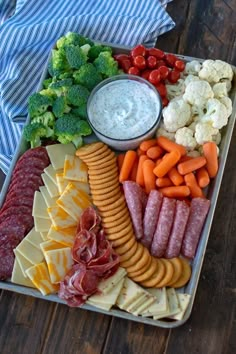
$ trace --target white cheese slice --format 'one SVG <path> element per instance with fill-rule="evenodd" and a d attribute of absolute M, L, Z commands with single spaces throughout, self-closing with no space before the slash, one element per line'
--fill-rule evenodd
<path fill-rule="evenodd" d="M 74 155 L 69 155 L 68 153 L 65 157 L 64 166 L 64 178 L 69 180 L 81 182 L 88 182 L 88 169 L 86 164 L 78 157 Z"/>
<path fill-rule="evenodd" d="M 40 234 L 43 240 L 46 241 L 48 240 L 48 236 L 47 238 L 48 232 L 47 231 L 45 232 L 40 232 Z"/>
<path fill-rule="evenodd" d="M 52 225 L 47 235 L 48 239 L 61 243 L 64 245 L 69 247 L 72 248 L 74 243 L 77 227 L 73 227 L 69 228 L 56 230 Z"/>
<path fill-rule="evenodd" d="M 141 313 L 143 317 L 151 317 L 161 315 L 166 313 L 168 309 L 168 302 L 166 292 L 166 288 L 164 287 L 160 289 L 151 288 L 146 290 L 148 291 L 148 292 L 154 296 L 155 296 L 156 300 L 149 308 Z"/>
<path fill-rule="evenodd" d="M 168 288 L 166 292 L 167 294 L 168 305 L 168 309 L 167 312 L 153 317 L 155 320 L 171 316 L 176 314 L 181 311 L 178 299 L 174 288 Z"/>
<path fill-rule="evenodd" d="M 125 277 L 123 287 L 120 293 L 116 303 L 119 308 L 126 310 L 129 306 L 132 303 L 142 296 L 145 292 L 145 290 L 137 284 L 127 277 Z"/>
<path fill-rule="evenodd" d="M 46 219 L 49 219 L 49 216 L 47 210 L 47 206 L 45 200 L 42 195 L 39 191 L 36 191 L 34 195 L 34 199 L 33 204 L 32 214 L 34 217 L 38 217 Z"/>
<path fill-rule="evenodd" d="M 126 311 L 132 313 L 137 309 L 138 309 L 140 305 L 142 305 L 147 299 L 146 300 L 146 295 L 145 293 L 143 294 L 129 305 L 126 309 Z"/>
<path fill-rule="evenodd" d="M 177 314 L 170 316 L 167 317 L 169 318 L 177 320 L 182 320 L 183 318 L 190 301 L 191 295 L 187 294 L 179 293 L 177 293 L 177 295 L 181 309 Z"/>
<path fill-rule="evenodd" d="M 137 316 L 141 314 L 145 311 L 147 311 L 152 304 L 155 303 L 156 299 L 155 297 L 149 294 L 146 294 L 146 299 L 134 312 L 133 310 L 133 314 Z"/>
<path fill-rule="evenodd" d="M 55 170 L 59 170 L 64 168 L 64 162 L 66 154 L 74 155 L 76 150 L 74 145 L 71 143 L 69 144 L 55 144 L 46 146 L 47 151 L 52 165 Z"/>
<path fill-rule="evenodd" d="M 37 232 L 48 232 L 50 228 L 52 223 L 50 219 L 45 219 L 37 217 L 34 217 L 34 221 L 35 229 Z"/>
<path fill-rule="evenodd" d="M 86 303 L 86 304 L 99 308 L 106 311 L 110 311 L 111 307 L 110 304 L 98 303 L 94 304 L 96 303 L 91 303 L 88 299 Z"/>
<path fill-rule="evenodd" d="M 78 219 L 76 222 L 74 218 L 73 218 L 66 212 L 60 207 L 57 205 L 58 206 L 54 206 L 47 209 L 51 219 L 53 225 L 56 230 L 66 228 L 77 226 L 78 222 Z"/>
<path fill-rule="evenodd" d="M 27 276 L 25 272 L 25 270 L 32 266 L 33 265 L 35 265 L 32 263 L 26 258 L 16 249 L 13 250 L 13 251 L 15 255 L 15 259 L 17 259 L 19 267 L 20 267 L 22 275 L 26 278 Z"/>
<path fill-rule="evenodd" d="M 59 172 L 61 173 L 56 173 L 57 187 L 58 185 L 59 192 L 61 196 L 62 194 L 66 188 L 67 186 L 70 182 L 69 180 L 64 179 L 64 172 Z"/>
<path fill-rule="evenodd" d="M 38 232 L 34 229 L 36 228 L 32 228 L 28 234 L 26 235 L 25 239 L 33 245 L 38 248 L 40 248 L 40 243 L 43 242 L 42 236 L 41 236 L 40 232 Z"/>
<path fill-rule="evenodd" d="M 11 278 L 11 282 L 16 284 L 23 285 L 23 286 L 35 288 L 34 284 L 31 281 L 28 277 L 25 277 L 23 273 L 19 264 L 19 262 L 17 258 L 15 258 L 12 274 Z"/>
<path fill-rule="evenodd" d="M 106 294 L 112 291 L 113 288 L 125 277 L 127 273 L 125 269 L 121 267 L 119 267 L 115 274 L 110 277 L 107 279 L 102 280 L 98 285 L 98 290 L 99 290 L 104 294 Z"/>
<path fill-rule="evenodd" d="M 44 295 L 46 295 L 57 292 L 59 290 L 59 286 L 51 283 L 49 274 L 47 266 L 45 262 L 43 262 L 38 264 L 27 269 L 26 272 L 27 275 L 30 279 L 36 288 Z"/>
<path fill-rule="evenodd" d="M 72 258 L 71 252 L 71 248 L 67 247 L 66 248 L 62 248 L 58 249 L 48 250 L 44 252 L 45 258 L 47 265 L 51 282 L 54 284 L 58 283 L 63 280 L 65 276 L 72 266 L 74 262 Z"/>
<path fill-rule="evenodd" d="M 52 182 L 52 180 L 45 174 L 47 173 L 43 173 L 41 176 L 49 194 L 51 198 L 55 198 L 59 196 L 60 195 L 57 185 Z"/>
<path fill-rule="evenodd" d="M 37 264 L 43 261 L 44 259 L 44 257 L 42 251 L 38 248 L 36 247 L 25 239 L 16 247 L 15 251 L 16 250 L 32 264 Z"/>
<path fill-rule="evenodd" d="M 56 174 L 57 173 L 62 171 L 56 171 L 53 167 L 51 163 L 50 165 L 45 168 L 44 171 L 47 175 L 52 181 L 55 185 L 57 185 Z"/>
<path fill-rule="evenodd" d="M 39 188 L 46 203 L 47 207 L 51 207 L 56 205 L 56 203 L 57 197 L 53 198 L 52 199 L 46 187 L 44 186 L 42 186 Z"/>
<path fill-rule="evenodd" d="M 65 190 L 58 200 L 57 199 L 57 204 L 66 212 L 76 221 L 78 221 L 80 216 L 84 210 L 85 209 L 92 204 L 89 197 L 86 193 L 82 191 L 77 189 L 76 185 L 72 183 L 69 183 Z"/>

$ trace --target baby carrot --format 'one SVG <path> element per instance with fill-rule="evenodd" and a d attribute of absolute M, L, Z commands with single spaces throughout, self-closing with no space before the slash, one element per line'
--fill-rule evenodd
<path fill-rule="evenodd" d="M 136 183 L 143 187 L 144 187 L 144 183 L 143 170 L 143 162 L 149 158 L 145 155 L 141 155 L 139 158 L 138 167 L 136 177 Z"/>
<path fill-rule="evenodd" d="M 185 155 L 184 157 L 183 155 L 179 161 L 179 163 L 181 163 L 192 159 L 193 157 Z"/>
<path fill-rule="evenodd" d="M 204 197 L 202 190 L 199 186 L 196 179 L 194 174 L 191 172 L 184 176 L 184 179 L 186 184 L 189 188 L 190 189 L 190 193 L 191 197 L 195 198 L 196 197 Z"/>
<path fill-rule="evenodd" d="M 121 171 L 121 167 L 122 167 L 125 155 L 126 154 L 119 154 L 117 157 L 117 161 L 119 172 Z"/>
<path fill-rule="evenodd" d="M 165 154 L 162 160 L 158 166 L 156 166 L 153 172 L 158 177 L 162 177 L 166 175 L 172 167 L 176 165 L 176 164 L 179 160 L 181 156 L 179 151 L 178 150 L 174 150 L 169 153 Z"/>
<path fill-rule="evenodd" d="M 184 175 L 194 171 L 202 167 L 206 164 L 206 160 L 205 157 L 201 156 L 199 157 L 193 158 L 184 162 L 178 164 L 177 167 L 178 172 L 182 175 Z"/>
<path fill-rule="evenodd" d="M 154 147 L 150 147 L 147 151 L 146 153 L 148 157 L 154 160 L 160 157 L 163 153 L 164 152 L 163 149 L 158 146 L 152 146 Z"/>
<path fill-rule="evenodd" d="M 196 176 L 199 187 L 204 188 L 210 183 L 210 180 L 209 175 L 206 168 L 204 167 L 202 167 L 196 171 Z"/>
<path fill-rule="evenodd" d="M 165 177 L 159 177 L 161 178 L 157 178 L 156 181 L 156 185 L 159 189 L 160 188 L 166 187 L 173 186 L 173 184 L 171 180 L 169 179 L 171 178 Z"/>
<path fill-rule="evenodd" d="M 119 176 L 119 181 L 122 182 L 127 180 L 128 179 L 132 169 L 137 156 L 136 152 L 132 150 L 128 150 L 125 154 L 123 162 Z"/>
<path fill-rule="evenodd" d="M 145 155 L 145 152 L 143 151 L 139 148 L 137 150 L 137 154 L 138 156 Z"/>
<path fill-rule="evenodd" d="M 206 168 L 208 172 L 210 178 L 214 178 L 216 175 L 218 171 L 218 162 L 217 149 L 217 145 L 213 142 L 208 142 L 204 144 L 203 145 L 203 153 L 206 159 Z"/>
<path fill-rule="evenodd" d="M 186 155 L 186 150 L 184 146 L 178 144 L 163 136 L 161 136 L 157 138 L 157 144 L 166 151 L 169 152 L 178 150 L 182 156 Z"/>
<path fill-rule="evenodd" d="M 162 193 L 165 196 L 171 198 L 181 198 L 186 197 L 190 195 L 190 189 L 186 186 L 169 186 L 171 187 L 167 187 L 158 189 L 158 191 Z"/>
<path fill-rule="evenodd" d="M 138 156 L 135 161 L 132 169 L 130 175 L 130 180 L 134 181 L 135 182 L 136 182 L 136 178 L 138 166 L 138 161 L 139 163 Z"/>
<path fill-rule="evenodd" d="M 146 152 L 149 148 L 157 145 L 157 143 L 156 139 L 152 139 L 144 141 L 140 144 L 139 148 L 143 151 Z"/>
<path fill-rule="evenodd" d="M 143 173 L 145 189 L 146 193 L 149 194 L 151 190 L 156 189 L 156 177 L 153 172 L 153 170 L 155 167 L 155 163 L 151 160 L 148 159 L 143 162 Z"/>
<path fill-rule="evenodd" d="M 176 168 L 177 167 L 173 167 L 168 173 L 168 176 L 171 181 L 175 186 L 179 186 L 179 185 L 183 184 L 184 180 L 183 176 L 179 174 L 179 173 Z"/>

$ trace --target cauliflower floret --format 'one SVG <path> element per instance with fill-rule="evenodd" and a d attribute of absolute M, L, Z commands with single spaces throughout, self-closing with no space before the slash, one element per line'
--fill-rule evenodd
<path fill-rule="evenodd" d="M 215 84 L 214 84 L 212 88 L 214 93 L 214 97 L 216 98 L 220 98 L 223 97 L 228 96 L 226 83 L 224 82 L 220 82 Z"/>
<path fill-rule="evenodd" d="M 185 70 L 184 72 L 188 74 L 197 75 L 198 75 L 199 71 L 200 71 L 202 66 L 201 63 L 195 60 L 194 60 L 190 62 L 188 62 L 186 63 Z"/>
<path fill-rule="evenodd" d="M 205 103 L 202 105 L 192 105 L 191 108 L 192 116 L 195 117 L 195 116 L 200 117 L 204 116 L 204 115 L 206 112 L 206 106 L 207 102 L 203 102 Z"/>
<path fill-rule="evenodd" d="M 221 141 L 221 134 L 219 130 L 217 134 L 212 136 L 212 141 L 213 141 L 217 144 L 215 145 L 219 145 Z"/>
<path fill-rule="evenodd" d="M 201 121 L 197 123 L 195 129 L 195 138 L 198 144 L 202 145 L 203 144 L 206 142 L 211 141 L 213 140 L 213 136 L 217 134 L 219 129 L 213 128 L 211 124 L 207 122 L 201 122 Z"/>
<path fill-rule="evenodd" d="M 227 79 L 231 81 L 233 77 L 233 71 L 230 65 L 227 63 L 223 61 L 219 60 L 207 60 L 203 62 L 203 64 L 202 68 L 199 72 L 199 77 L 202 79 L 207 81 L 211 83 L 216 83 L 220 81 L 222 79 Z"/>
<path fill-rule="evenodd" d="M 211 124 L 213 128 L 221 129 L 223 126 L 227 125 L 228 119 L 228 113 L 226 108 L 225 105 L 218 100 L 214 98 L 213 99 L 209 99 L 207 103 L 207 110 L 206 114 L 202 117 L 202 120 Z"/>
<path fill-rule="evenodd" d="M 163 109 L 163 117 L 165 129 L 170 132 L 176 132 L 179 128 L 183 127 L 188 124 L 191 120 L 191 106 L 182 99 L 180 99 L 175 101 L 171 101 L 168 106 Z"/>
<path fill-rule="evenodd" d="M 230 98 L 228 97 L 223 97 L 218 100 L 226 107 L 227 113 L 228 118 L 232 113 L 232 102 Z"/>
<path fill-rule="evenodd" d="M 187 152 L 187 156 L 194 157 L 199 157 L 201 155 L 199 151 L 198 150 L 195 150 Z"/>
<path fill-rule="evenodd" d="M 175 134 L 175 139 L 176 143 L 181 145 L 185 146 L 187 150 L 191 150 L 190 151 L 195 149 L 197 145 L 197 142 L 194 136 L 193 137 L 194 132 L 190 129 L 186 127 L 185 127 L 178 129 Z"/>
<path fill-rule="evenodd" d="M 231 81 L 227 79 L 222 79 L 219 81 L 226 84 L 227 93 L 228 92 L 231 90 L 232 86 Z"/>
<path fill-rule="evenodd" d="M 193 120 L 189 126 L 188 124 L 188 128 L 192 130 L 194 133 L 195 131 L 196 125 L 201 119 L 201 117 L 199 116 L 194 116 Z"/>
<path fill-rule="evenodd" d="M 211 98 L 213 98 L 214 94 L 210 85 L 207 81 L 200 80 L 198 81 L 192 81 L 187 85 L 183 99 L 187 102 L 192 105 L 200 106 L 204 105 L 207 100 Z"/>
<path fill-rule="evenodd" d="M 162 122 L 156 133 L 156 137 L 163 136 L 173 141 L 175 141 L 175 133 L 168 132 L 165 128 L 164 124 Z"/>
<path fill-rule="evenodd" d="M 199 81 L 200 80 L 198 76 L 195 76 L 191 74 L 189 74 L 185 79 L 185 86 L 187 86 L 190 82 L 195 81 Z"/>
<path fill-rule="evenodd" d="M 185 89 L 185 83 L 183 79 L 179 79 L 177 83 L 173 85 L 166 85 L 167 93 L 167 97 L 170 101 L 171 100 L 176 97 L 180 96 L 184 93 Z"/>

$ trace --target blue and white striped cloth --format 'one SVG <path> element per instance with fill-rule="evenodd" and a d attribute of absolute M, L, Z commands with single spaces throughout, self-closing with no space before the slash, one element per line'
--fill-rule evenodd
<path fill-rule="evenodd" d="M 29 96 L 36 91 L 41 75 L 51 49 L 57 39 L 69 31 L 78 32 L 93 39 L 132 47 L 141 42 L 153 47 L 158 36 L 174 27 L 174 23 L 165 10 L 166 5 L 170 0 L 57 0 L 0 0 L 0 168 L 7 173 L 25 122 L 27 113 L 27 101 Z"/>

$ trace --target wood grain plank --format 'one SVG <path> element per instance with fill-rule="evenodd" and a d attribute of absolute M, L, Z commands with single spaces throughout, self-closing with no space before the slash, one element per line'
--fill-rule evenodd
<path fill-rule="evenodd" d="M 2 354 L 15 353 L 28 354 L 29 352 L 35 354 L 40 353 L 43 346 L 44 339 L 46 336 L 50 321 L 54 311 L 55 305 L 52 303 L 42 300 L 36 299 L 32 297 L 21 295 L 6 291 L 2 291 L 0 311 L 1 326 L 0 337 L 0 350 Z"/>
<path fill-rule="evenodd" d="M 104 344 L 111 319 L 111 317 L 93 312 L 77 309 L 79 308 L 73 308 L 63 305 L 58 305 L 57 309 L 46 338 L 42 354 L 54 353 L 61 354 L 73 354 L 77 353 L 86 354 L 96 354 L 100 353 Z"/>

